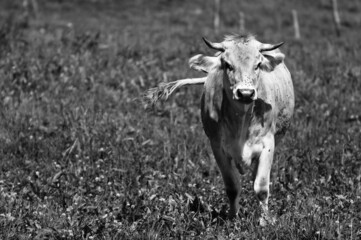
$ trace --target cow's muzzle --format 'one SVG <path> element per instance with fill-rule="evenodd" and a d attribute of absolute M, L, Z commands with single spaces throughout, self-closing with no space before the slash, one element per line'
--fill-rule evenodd
<path fill-rule="evenodd" d="M 256 100 L 257 98 L 257 93 L 255 89 L 253 88 L 237 88 L 233 90 L 233 95 L 234 99 L 238 100 L 242 102 L 251 102 Z"/>

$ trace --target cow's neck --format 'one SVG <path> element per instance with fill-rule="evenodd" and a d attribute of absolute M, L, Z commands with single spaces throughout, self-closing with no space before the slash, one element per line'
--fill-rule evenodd
<path fill-rule="evenodd" d="M 241 103 L 238 101 L 233 100 L 235 99 L 230 99 L 228 94 L 225 94 L 225 95 L 222 106 L 222 112 L 223 120 L 226 124 L 226 126 L 230 131 L 236 135 L 240 135 L 241 134 L 245 136 L 243 137 L 246 137 L 247 131 L 240 131 L 243 129 L 248 129 L 249 126 L 251 122 L 251 120 L 254 114 L 253 110 L 254 106 L 254 102 L 247 104 Z"/>

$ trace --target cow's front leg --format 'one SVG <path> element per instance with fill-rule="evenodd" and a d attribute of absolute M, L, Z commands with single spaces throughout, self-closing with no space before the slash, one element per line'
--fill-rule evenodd
<path fill-rule="evenodd" d="M 263 226 L 267 225 L 268 223 L 273 224 L 276 220 L 269 215 L 268 205 L 269 193 L 270 173 L 273 160 L 275 144 L 274 138 L 274 134 L 268 134 L 263 140 L 263 148 L 260 155 L 258 163 L 256 175 L 254 183 L 254 189 L 257 197 L 260 202 L 261 209 L 262 211 L 260 220 L 260 224 Z"/>
<path fill-rule="evenodd" d="M 230 203 L 229 218 L 232 219 L 236 217 L 238 213 L 239 208 L 240 186 L 240 179 L 238 171 L 234 161 L 229 157 L 227 157 L 222 149 L 219 145 L 215 143 L 210 143 L 218 166 L 221 172 L 224 182 L 226 190 L 227 195 Z"/>

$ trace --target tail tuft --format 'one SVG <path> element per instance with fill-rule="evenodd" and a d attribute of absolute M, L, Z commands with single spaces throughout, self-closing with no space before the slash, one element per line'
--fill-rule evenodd
<path fill-rule="evenodd" d="M 167 100 L 168 98 L 172 93 L 178 86 L 178 81 L 174 81 L 176 82 L 162 83 L 160 83 L 158 87 L 152 88 L 144 92 L 143 97 L 144 102 L 145 102 L 149 105 L 154 106 L 160 99 L 163 100 Z"/>

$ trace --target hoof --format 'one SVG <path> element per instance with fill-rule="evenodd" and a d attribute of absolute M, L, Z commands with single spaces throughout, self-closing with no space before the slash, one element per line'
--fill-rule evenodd
<path fill-rule="evenodd" d="M 263 216 L 259 219 L 259 223 L 261 227 L 264 227 L 270 225 L 274 225 L 276 222 L 276 218 L 271 216 Z"/>

